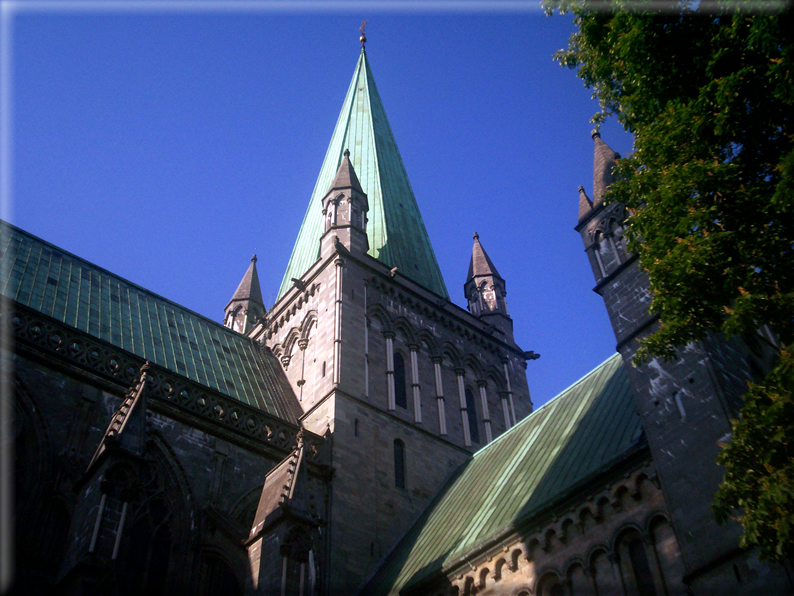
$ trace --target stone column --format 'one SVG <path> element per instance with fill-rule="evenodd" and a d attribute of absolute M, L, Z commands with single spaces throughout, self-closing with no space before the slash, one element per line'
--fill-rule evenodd
<path fill-rule="evenodd" d="M 619 563 L 619 559 L 618 554 L 614 553 L 608 555 L 608 559 L 612 566 L 613 574 L 620 584 L 622 596 L 630 596 L 628 595 L 623 574 Z"/>
<path fill-rule="evenodd" d="M 446 436 L 447 432 L 445 408 L 445 399 L 443 391 L 443 387 L 441 373 L 441 365 L 442 359 L 435 355 L 432 359 L 434 367 L 435 387 L 438 411 L 439 425 L 439 434 L 442 436 Z"/>
<path fill-rule="evenodd" d="M 285 596 L 286 594 L 287 573 L 288 567 L 288 561 L 286 557 L 282 557 L 282 569 L 281 584 L 281 588 L 280 595 Z"/>
<path fill-rule="evenodd" d="M 385 331 L 384 336 L 386 340 L 386 344 L 387 386 L 387 409 L 391 411 L 396 410 L 395 395 L 394 372 L 394 350 L 393 345 L 394 333 Z"/>
<path fill-rule="evenodd" d="M 342 310 L 342 298 L 343 294 L 342 290 L 343 270 L 344 261 L 338 257 L 335 262 L 336 268 L 336 286 L 335 309 L 334 346 L 333 377 L 334 386 L 337 388 L 340 382 L 341 364 L 341 332 Z"/>
<path fill-rule="evenodd" d="M 410 351 L 410 356 L 412 379 L 411 387 L 412 389 L 414 415 L 414 419 L 417 424 L 422 424 L 422 414 L 420 388 L 418 366 L 418 357 L 419 345 L 415 344 L 411 344 L 409 347 Z"/>
<path fill-rule="evenodd" d="M 481 401 L 483 420 L 486 438 L 486 443 L 490 443 L 492 440 L 492 432 L 486 390 L 486 381 L 482 380 L 478 380 L 477 383 L 479 389 L 479 393 Z"/>
<path fill-rule="evenodd" d="M 593 596 L 598 596 L 598 591 L 595 574 L 595 569 L 592 567 L 586 567 L 584 570 L 584 574 L 588 579 Z"/>
<path fill-rule="evenodd" d="M 614 241 L 613 233 L 610 233 L 606 238 L 610 249 L 613 254 L 615 259 L 616 265 L 622 264 L 622 260 L 620 255 L 617 249 L 617 247 Z"/>
<path fill-rule="evenodd" d="M 464 441 L 464 445 L 468 447 L 471 446 L 471 440 L 465 392 L 464 381 L 465 370 L 458 367 L 455 371 L 457 379 L 457 383 L 463 432 Z"/>
<path fill-rule="evenodd" d="M 120 544 L 128 509 L 128 502 L 124 501 L 122 506 L 121 517 L 116 531 L 116 535 L 113 549 L 112 553 L 111 560 L 116 560 L 118 555 Z"/>
<path fill-rule="evenodd" d="M 572 579 L 565 577 L 561 581 L 563 587 L 563 591 L 565 596 L 575 596 L 573 592 Z"/>
<path fill-rule="evenodd" d="M 657 592 L 663 596 L 668 596 L 668 592 L 664 578 L 664 575 L 654 541 L 648 536 L 643 536 L 642 539 L 646 554 L 650 551 L 652 556 L 649 558 L 652 562 L 652 573 Z"/>
<path fill-rule="evenodd" d="M 601 279 L 606 276 L 606 272 L 600 250 L 601 247 L 599 242 L 599 244 L 593 244 L 593 250 L 599 270 Z"/>
<path fill-rule="evenodd" d="M 303 395 L 303 387 L 305 384 L 305 374 L 304 376 L 305 368 L 305 351 L 308 345 L 308 339 L 299 339 L 298 342 L 298 346 L 301 352 L 301 371 L 300 378 L 297 384 L 300 388 L 299 401 L 302 401 Z"/>
<path fill-rule="evenodd" d="M 509 374 L 507 361 L 505 359 L 503 362 L 503 369 L 505 377 L 506 383 L 507 392 L 509 404 L 510 416 L 512 419 L 512 423 L 508 426 L 511 427 L 517 423 L 515 411 L 514 403 Z"/>
<path fill-rule="evenodd" d="M 505 427 L 506 430 L 512 427 L 509 405 L 509 393 L 506 391 L 500 391 L 501 405 L 503 411 Z"/>
<path fill-rule="evenodd" d="M 368 287 L 365 283 L 364 288 L 364 356 L 364 391 L 365 397 L 369 398 L 369 347 L 368 342 L 370 321 L 366 314 L 368 306 L 367 297 L 367 291 Z"/>

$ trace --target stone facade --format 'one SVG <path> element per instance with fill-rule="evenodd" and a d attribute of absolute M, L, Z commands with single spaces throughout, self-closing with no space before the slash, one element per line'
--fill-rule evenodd
<path fill-rule="evenodd" d="M 549 512 L 518 531 L 505 536 L 478 556 L 468 559 L 455 569 L 448 570 L 444 587 L 420 586 L 409 594 L 432 594 L 436 596 L 465 595 L 500 595 L 504 594 L 550 596 L 557 594 L 605 594 L 682 595 L 687 593 L 683 583 L 684 567 L 666 507 L 651 460 L 647 459 L 613 471 L 604 481 L 610 482 L 598 492 L 569 499 L 566 507 Z"/>
<path fill-rule="evenodd" d="M 331 585 L 345 593 L 355 591 L 402 536 L 408 520 L 416 519 L 451 474 L 474 450 L 492 440 L 532 411 L 525 371 L 526 354 L 491 325 L 430 292 L 366 254 L 366 235 L 349 226 L 360 218 L 344 212 L 357 204 L 347 199 L 349 188 L 337 202 L 339 210 L 321 240 L 320 259 L 270 311 L 267 320 L 251 331 L 253 337 L 269 346 L 280 360 L 303 409 L 302 424 L 317 434 L 331 433 L 331 456 L 336 470 L 332 483 L 332 504 L 327 536 L 333 547 L 330 551 Z"/>
<path fill-rule="evenodd" d="M 16 589 L 21 593 L 47 593 L 54 589 L 63 594 L 122 593 L 243 594 L 250 572 L 243 541 L 250 530 L 266 473 L 289 452 L 297 427 L 240 404 L 154 366 L 146 413 L 145 450 L 120 462 L 117 457 L 100 470 L 88 470 L 112 418 L 133 382 L 141 361 L 18 306 L 11 322 L 16 339 L 15 353 L 2 353 L 14 371 L 16 486 Z M 313 455 L 307 465 L 314 489 L 322 501 L 328 476 L 322 437 L 311 436 Z M 135 490 L 121 486 L 129 475 L 136 476 Z M 226 409 L 228 425 L 218 423 L 220 408 Z M 76 347 L 74 355 L 60 347 Z"/>
<path fill-rule="evenodd" d="M 637 341 L 657 329 L 658 319 L 649 310 L 651 296 L 647 275 L 640 269 L 637 256 L 628 252 L 623 232 L 627 211 L 618 203 L 604 204 L 601 196 L 612 180 L 613 159 L 608 158 L 611 151 L 595 132 L 595 151 L 594 189 L 598 192 L 592 204 L 584 207 L 580 199 L 580 217 L 578 226 L 596 281 L 595 291 L 602 296 L 617 340 L 617 348 L 627 366 L 645 429 L 687 570 L 685 581 L 697 593 L 724 593 L 725 585 L 732 585 L 733 593 L 783 593 L 792 586 L 781 566 L 760 564 L 752 553 L 742 552 L 737 545 L 742 529 L 736 524 L 718 527 L 710 506 L 724 472 L 716 463 L 720 443 L 731 439 L 731 420 L 737 417 L 748 381 L 758 377 L 770 364 L 770 352 L 753 339 L 711 337 L 680 348 L 676 361 L 668 362 L 653 358 L 639 368 L 632 365 L 638 346 Z"/>

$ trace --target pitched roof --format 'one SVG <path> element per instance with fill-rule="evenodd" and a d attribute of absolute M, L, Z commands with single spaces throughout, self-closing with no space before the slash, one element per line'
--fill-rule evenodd
<path fill-rule="evenodd" d="M 278 299 L 290 289 L 292 278 L 300 278 L 319 257 L 320 243 L 323 228 L 321 200 L 330 189 L 346 149 L 350 150 L 352 162 L 363 190 L 367 194 L 369 205 L 367 231 L 369 243 L 369 254 L 391 267 L 397 266 L 402 274 L 443 297 L 448 298 L 448 293 L 383 106 L 372 76 L 365 52 L 362 50 L 314 189 L 279 292 Z"/>
<path fill-rule="evenodd" d="M 229 303 L 241 301 L 247 301 L 256 302 L 264 308 L 264 303 L 262 297 L 260 284 L 256 267 L 257 257 L 253 255 L 251 262 L 245 274 L 242 279 Z"/>
<path fill-rule="evenodd" d="M 280 418 L 294 423 L 300 414 L 300 407 L 274 356 L 249 338 L 107 271 L 11 225 L 0 221 L 0 293 L 17 302 L 160 366 Z"/>
<path fill-rule="evenodd" d="M 286 508 L 300 515 L 317 520 L 319 516 L 316 503 L 309 499 L 306 486 L 307 482 L 304 462 L 304 445 L 303 440 L 299 434 L 297 445 L 288 456 L 267 473 L 250 533 L 249 538 L 262 531 L 275 518 L 281 515 Z"/>
<path fill-rule="evenodd" d="M 496 440 L 480 450 L 461 467 L 387 559 L 362 593 L 377 595 L 395 595 L 450 566 L 479 546 L 518 527 L 577 487 L 646 444 L 629 380 L 620 355 L 616 354 Z"/>
<path fill-rule="evenodd" d="M 471 280 L 475 277 L 481 276 L 492 275 L 501 278 L 496 268 L 479 241 L 479 236 L 476 232 L 474 235 L 474 241 L 470 263 L 467 278 L 467 282 Z"/>
<path fill-rule="evenodd" d="M 120 406 L 116 409 L 93 457 L 89 464 L 89 469 L 97 462 L 102 453 L 106 451 L 109 441 L 114 441 L 124 446 L 127 450 L 138 454 L 142 453 L 145 445 L 147 424 L 146 415 L 147 408 L 146 401 L 146 391 L 148 362 L 142 368 L 134 384 L 127 392 Z"/>

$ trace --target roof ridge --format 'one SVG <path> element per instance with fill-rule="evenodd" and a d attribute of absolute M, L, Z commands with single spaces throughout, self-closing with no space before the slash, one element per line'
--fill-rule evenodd
<path fill-rule="evenodd" d="M 233 335 L 249 338 L 225 326 L 220 322 L 207 316 L 193 310 L 126 278 L 90 261 L 39 237 L 5 220 L 0 219 L 0 230 L 6 226 L 27 237 L 51 248 L 66 256 L 86 264 L 102 273 L 110 276 L 135 288 L 140 290 L 148 295 L 173 305 L 179 309 L 204 320 Z"/>

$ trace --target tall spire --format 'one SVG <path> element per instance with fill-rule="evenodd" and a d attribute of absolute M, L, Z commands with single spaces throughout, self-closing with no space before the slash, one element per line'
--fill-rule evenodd
<path fill-rule="evenodd" d="M 594 172 L 593 195 L 593 203 L 598 204 L 602 201 L 605 190 L 616 180 L 612 170 L 617 164 L 619 154 L 615 152 L 602 140 L 599 132 L 595 129 L 592 133 L 592 137 L 594 141 Z"/>
<path fill-rule="evenodd" d="M 346 96 L 279 292 L 279 299 L 291 288 L 293 278 L 300 278 L 320 256 L 320 238 L 323 232 L 322 200 L 328 192 L 342 163 L 344 150 L 350 148 L 350 160 L 361 186 L 369 201 L 367 232 L 369 247 L 368 253 L 390 267 L 398 267 L 400 273 L 439 295 L 448 299 L 448 293 L 384 109 L 372 76 L 365 51 L 362 49 Z"/>
<path fill-rule="evenodd" d="M 246 333 L 256 320 L 265 314 L 265 309 L 262 297 L 260 284 L 256 267 L 257 256 L 253 255 L 249 266 L 247 270 L 230 301 L 225 308 L 224 325 L 241 333 Z"/>

